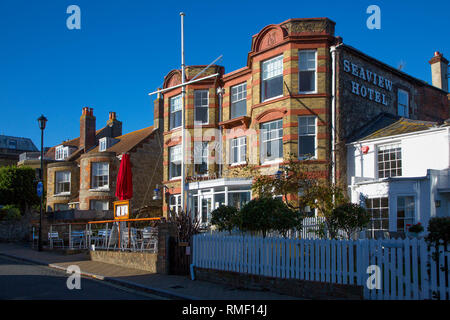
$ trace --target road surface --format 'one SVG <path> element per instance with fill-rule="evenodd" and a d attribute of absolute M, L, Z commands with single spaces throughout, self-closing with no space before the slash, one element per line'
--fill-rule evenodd
<path fill-rule="evenodd" d="M 71 300 L 153 300 L 165 299 L 154 295 L 136 291 L 94 279 L 81 277 L 80 282 L 81 288 L 69 290 L 66 283 L 70 275 L 62 271 L 57 270 L 44 266 L 36 265 L 2 256 L 0 254 L 0 299 L 25 300 L 46 299 Z"/>

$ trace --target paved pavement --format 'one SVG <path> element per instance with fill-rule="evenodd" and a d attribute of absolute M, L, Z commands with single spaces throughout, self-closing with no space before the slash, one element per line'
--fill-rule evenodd
<path fill-rule="evenodd" d="M 78 265 L 83 275 L 105 281 L 111 284 L 128 287 L 128 288 L 170 299 L 205 300 L 302 300 L 297 298 L 270 292 L 240 289 L 198 280 L 192 281 L 189 277 L 183 276 L 165 275 L 149 273 L 145 271 L 89 260 L 88 255 L 83 253 L 71 255 L 64 255 L 46 251 L 40 252 L 22 244 L 0 243 L 0 255 L 47 266 L 65 271 L 69 265 Z"/>

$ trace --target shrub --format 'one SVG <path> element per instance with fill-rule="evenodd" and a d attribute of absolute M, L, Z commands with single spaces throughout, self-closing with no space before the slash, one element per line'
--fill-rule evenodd
<path fill-rule="evenodd" d="M 408 231 L 410 232 L 419 233 L 423 231 L 424 231 L 424 229 L 420 222 L 416 224 L 415 224 L 410 227 L 409 227 Z"/>
<path fill-rule="evenodd" d="M 443 243 L 446 249 L 450 239 L 450 217 L 434 217 L 429 220 L 428 228 L 427 229 L 429 233 L 427 237 L 425 238 L 428 243 L 436 246 Z"/>
<path fill-rule="evenodd" d="M 189 242 L 193 235 L 199 233 L 200 226 L 199 225 L 199 221 L 196 219 L 192 219 L 191 212 L 187 213 L 183 211 L 177 213 L 170 211 L 167 221 L 174 224 L 177 230 L 177 240 L 181 242 Z"/>
<path fill-rule="evenodd" d="M 265 197 L 254 199 L 247 203 L 239 212 L 236 219 L 238 228 L 243 231 L 251 231 L 262 232 L 264 238 L 270 230 L 278 231 L 285 235 L 288 230 L 295 228 L 301 228 L 302 218 L 300 213 L 292 210 L 282 201 L 279 199 Z"/>
<path fill-rule="evenodd" d="M 333 210 L 330 218 L 327 222 L 330 229 L 333 229 L 334 233 L 337 234 L 337 230 L 341 229 L 347 234 L 347 238 L 350 239 L 354 233 L 358 232 L 364 229 L 368 224 L 370 220 L 370 217 L 366 209 L 357 204 L 351 203 L 346 203 L 339 206 Z"/>
<path fill-rule="evenodd" d="M 211 220 L 211 224 L 216 225 L 219 231 L 227 231 L 231 233 L 232 229 L 236 226 L 237 220 L 238 211 L 235 207 L 231 206 L 221 206 L 211 212 L 212 217 Z"/>
<path fill-rule="evenodd" d="M 6 205 L 0 209 L 0 220 L 10 220 L 8 221 L 15 220 L 20 220 L 21 216 L 20 210 L 16 207 L 12 205 Z"/>

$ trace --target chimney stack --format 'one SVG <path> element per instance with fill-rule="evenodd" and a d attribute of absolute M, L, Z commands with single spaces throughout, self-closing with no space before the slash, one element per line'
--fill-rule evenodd
<path fill-rule="evenodd" d="M 82 114 L 80 118 L 80 139 L 79 148 L 84 148 L 86 151 L 93 147 L 96 143 L 96 119 L 93 114 L 93 108 L 85 107 L 82 110 Z"/>
<path fill-rule="evenodd" d="M 448 65 L 449 61 L 442 56 L 444 55 L 436 50 L 433 57 L 429 62 L 431 66 L 432 82 L 433 86 L 437 87 L 448 92 Z"/>
<path fill-rule="evenodd" d="M 117 120 L 116 112 L 109 112 L 109 118 L 107 122 L 107 126 L 111 128 L 110 131 L 109 135 L 114 138 L 122 135 L 122 122 Z"/>
<path fill-rule="evenodd" d="M 163 97 L 161 93 L 158 93 L 156 98 L 154 101 L 154 128 L 156 129 L 160 128 L 162 133 L 163 130 L 164 132 L 164 101 Z M 158 88 L 159 91 L 162 88 Z"/>

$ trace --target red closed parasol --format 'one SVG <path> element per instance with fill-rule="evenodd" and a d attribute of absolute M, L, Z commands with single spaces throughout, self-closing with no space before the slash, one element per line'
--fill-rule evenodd
<path fill-rule="evenodd" d="M 115 196 L 120 200 L 127 200 L 132 198 L 133 192 L 132 177 L 132 173 L 129 154 L 123 154 L 122 157 L 120 166 L 117 178 L 116 191 Z"/>

